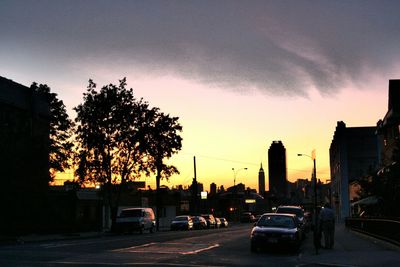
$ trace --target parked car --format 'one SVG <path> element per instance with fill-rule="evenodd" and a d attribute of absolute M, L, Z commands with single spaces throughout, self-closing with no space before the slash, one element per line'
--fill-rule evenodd
<path fill-rule="evenodd" d="M 280 214 L 284 213 L 288 214 L 292 214 L 296 215 L 296 221 L 298 225 L 299 225 L 303 232 L 305 232 L 308 227 L 306 224 L 306 220 L 304 218 L 304 211 L 302 207 L 298 206 L 279 206 L 276 210 L 275 212 Z"/>
<path fill-rule="evenodd" d="M 220 218 L 221 223 L 221 227 L 228 227 L 228 221 L 223 217 Z"/>
<path fill-rule="evenodd" d="M 262 214 L 259 214 L 255 216 L 255 220 L 256 222 L 261 218 Z"/>
<path fill-rule="evenodd" d="M 216 224 L 216 228 L 220 228 L 221 226 L 221 222 L 220 218 L 216 217 L 215 218 Z"/>
<path fill-rule="evenodd" d="M 255 216 L 250 212 L 243 212 L 240 217 L 240 222 L 243 223 L 248 223 L 255 222 L 256 220 Z"/>
<path fill-rule="evenodd" d="M 206 229 L 207 227 L 207 222 L 204 217 L 200 216 L 192 216 L 193 226 L 194 229 Z"/>
<path fill-rule="evenodd" d="M 207 222 L 207 227 L 210 228 L 214 228 L 216 227 L 216 223 L 215 218 L 212 214 L 203 214 L 201 215 Z"/>
<path fill-rule="evenodd" d="M 298 227 L 296 221 L 296 216 L 292 214 L 287 214 L 267 213 L 262 215 L 258 222 L 256 223 L 251 232 L 251 251 L 256 252 L 260 248 L 291 248 L 297 250 L 301 243 L 301 231 Z"/>
<path fill-rule="evenodd" d="M 144 230 L 148 230 L 152 233 L 155 228 L 155 218 L 154 211 L 150 208 L 127 208 L 121 210 L 120 214 L 116 217 L 115 232 L 127 232 L 138 231 L 142 234 Z"/>
<path fill-rule="evenodd" d="M 191 216 L 186 215 L 182 215 L 180 216 L 176 216 L 171 223 L 171 227 L 170 225 L 171 230 L 189 230 L 193 229 L 193 222 Z"/>

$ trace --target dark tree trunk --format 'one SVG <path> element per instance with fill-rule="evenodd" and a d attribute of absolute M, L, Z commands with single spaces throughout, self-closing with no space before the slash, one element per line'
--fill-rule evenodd
<path fill-rule="evenodd" d="M 160 172 L 161 171 L 157 170 L 156 183 L 156 230 L 159 231 L 159 219 L 161 214 L 161 210 L 160 187 L 160 182 L 161 178 L 160 176 Z"/>

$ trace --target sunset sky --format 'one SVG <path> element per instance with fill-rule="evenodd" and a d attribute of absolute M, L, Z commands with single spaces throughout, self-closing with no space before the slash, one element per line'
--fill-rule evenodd
<path fill-rule="evenodd" d="M 317 176 L 323 180 L 329 179 L 329 147 L 338 121 L 344 121 L 348 127 L 372 126 L 387 113 L 388 80 L 400 78 L 400 1 L 160 1 L 35 1 L 1 0 L 0 5 L 0 75 L 28 86 L 34 81 L 49 85 L 65 103 L 71 118 L 75 118 L 74 107 L 81 103 L 90 77 L 100 86 L 111 83 L 117 84 L 119 79 L 127 77 L 128 86 L 134 89 L 136 97 L 144 99 L 164 112 L 180 117 L 182 127 L 183 149 L 169 161 L 180 170 L 180 174 L 162 183 L 170 187 L 181 184 L 189 185 L 193 177 L 193 156 L 197 161 L 197 177 L 207 191 L 211 182 L 228 187 L 233 185 L 233 169 L 249 168 L 238 172 L 236 182 L 258 189 L 258 172 L 261 162 L 267 174 L 268 166 L 267 151 L 273 140 L 281 140 L 286 148 L 289 181 L 311 177 L 312 161 L 305 157 L 297 157 L 298 153 L 310 154 L 316 148 Z M 154 187 L 154 176 L 143 180 Z M 58 178 L 73 178 L 69 172 Z"/>

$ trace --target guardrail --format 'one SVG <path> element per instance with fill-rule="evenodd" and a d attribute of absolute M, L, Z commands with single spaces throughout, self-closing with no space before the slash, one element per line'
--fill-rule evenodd
<path fill-rule="evenodd" d="M 392 243 L 400 246 L 400 220 L 389 219 L 379 218 L 346 218 L 345 223 L 346 227 L 350 228 L 363 233 Z"/>

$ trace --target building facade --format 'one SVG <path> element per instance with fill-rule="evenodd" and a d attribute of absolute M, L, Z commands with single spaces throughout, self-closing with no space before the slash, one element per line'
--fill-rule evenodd
<path fill-rule="evenodd" d="M 281 141 L 273 141 L 268 151 L 268 163 L 269 185 L 269 192 L 275 195 L 278 199 L 282 199 L 287 197 L 287 177 L 286 154 L 286 149 Z"/>
<path fill-rule="evenodd" d="M 378 140 L 375 135 L 376 127 L 346 127 L 345 122 L 339 121 L 336 127 L 329 151 L 330 159 L 331 189 L 331 201 L 334 207 L 339 220 L 341 220 L 350 215 L 350 210 L 349 187 L 350 183 L 373 172 L 376 168 L 378 163 Z"/>
<path fill-rule="evenodd" d="M 217 192 L 217 185 L 215 183 L 211 183 L 210 186 L 210 195 L 215 195 Z"/>
<path fill-rule="evenodd" d="M 377 132 L 379 148 L 379 162 L 381 168 L 391 165 L 393 161 L 393 151 L 395 150 L 400 137 L 400 80 L 389 80 L 389 91 L 388 110 L 383 119 L 379 120 L 377 123 Z"/>
<path fill-rule="evenodd" d="M 379 184 L 378 192 L 376 192 L 383 201 L 383 209 L 378 212 L 382 213 L 384 216 L 395 217 L 400 217 L 400 212 L 399 208 L 400 202 L 400 80 L 389 80 L 389 93 L 388 110 L 383 119 L 379 120 L 377 124 L 377 134 L 379 142 L 379 169 L 375 178 Z"/>
<path fill-rule="evenodd" d="M 2 210 L 2 219 L 0 224 L 5 224 L 16 232 L 23 228 L 29 227 L 36 228 L 34 224 L 43 206 L 43 197 L 48 189 L 49 175 L 49 139 L 50 115 L 49 104 L 44 96 L 34 91 L 30 88 L 17 83 L 5 78 L 0 77 L 0 166 L 2 174 L 0 178 L 2 185 L 0 191 L 0 210 Z M 19 225 L 15 223 L 15 218 L 20 218 L 18 222 L 25 221 L 25 225 Z M 11 229 L 7 228 L 0 227 L 3 229 Z"/>

